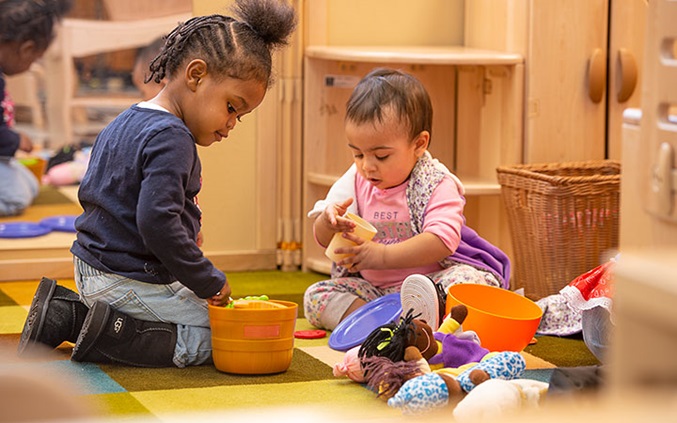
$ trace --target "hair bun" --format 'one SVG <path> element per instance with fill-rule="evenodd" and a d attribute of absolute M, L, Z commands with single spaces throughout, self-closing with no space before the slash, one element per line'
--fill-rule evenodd
<path fill-rule="evenodd" d="M 297 18 L 294 8 L 283 0 L 236 0 L 232 8 L 233 12 L 238 18 L 242 22 L 249 26 L 253 31 L 257 33 L 269 48 L 274 48 L 283 46 L 287 44 L 289 35 L 294 31 L 297 23 Z"/>

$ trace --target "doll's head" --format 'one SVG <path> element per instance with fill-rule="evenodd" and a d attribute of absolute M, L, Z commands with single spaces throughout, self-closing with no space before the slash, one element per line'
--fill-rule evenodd
<path fill-rule="evenodd" d="M 434 337 L 432 327 L 423 321 L 415 318 L 412 322 L 415 329 L 409 336 L 408 345 L 417 347 L 423 357 L 427 360 L 429 360 L 438 353 L 438 344 Z"/>
<path fill-rule="evenodd" d="M 413 314 L 413 310 L 408 310 L 405 316 L 400 318 L 399 324 L 392 323 L 384 325 L 372 331 L 363 343 L 359 351 L 359 355 L 361 359 L 373 356 L 378 356 L 385 357 L 394 362 L 404 361 L 405 349 L 410 346 L 416 346 L 420 351 L 424 358 L 428 359 L 437 353 L 438 346 L 435 341 L 431 327 L 424 322 L 416 318 Z"/>
<path fill-rule="evenodd" d="M 364 371 L 358 355 L 360 346 L 356 346 L 347 351 L 344 356 L 342 363 L 336 363 L 333 368 L 333 375 L 337 377 L 346 376 L 350 379 L 356 382 L 361 383 L 365 382 Z"/>

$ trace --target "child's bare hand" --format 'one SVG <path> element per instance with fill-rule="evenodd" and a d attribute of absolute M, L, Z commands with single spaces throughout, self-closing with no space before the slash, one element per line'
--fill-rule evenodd
<path fill-rule="evenodd" d="M 326 207 L 321 216 L 324 223 L 332 232 L 353 232 L 355 225 L 354 221 L 342 217 L 346 212 L 348 208 L 354 201 L 352 198 L 350 198 L 340 203 L 335 203 Z"/>
<path fill-rule="evenodd" d="M 21 133 L 20 136 L 19 146 L 19 150 L 30 153 L 33 149 L 33 144 L 31 138 L 29 137 L 25 134 Z"/>
<path fill-rule="evenodd" d="M 231 299 L 231 289 L 227 281 L 218 293 L 213 296 L 207 299 L 208 303 L 214 306 L 225 306 L 230 303 Z"/>
<path fill-rule="evenodd" d="M 337 265 L 348 268 L 352 271 L 360 271 L 366 269 L 381 269 L 385 268 L 385 253 L 386 245 L 371 241 L 364 240 L 364 239 L 351 233 L 344 233 L 342 236 L 358 245 L 355 246 L 338 248 L 336 251 L 337 254 L 351 254 L 351 255 L 339 261 Z"/>

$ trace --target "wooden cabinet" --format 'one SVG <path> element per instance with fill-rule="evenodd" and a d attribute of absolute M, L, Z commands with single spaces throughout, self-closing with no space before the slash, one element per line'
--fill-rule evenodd
<path fill-rule="evenodd" d="M 483 236 L 508 251 L 510 244 L 499 195 L 501 187 L 496 183 L 495 169 L 497 165 L 520 162 L 522 154 L 522 125 L 523 61 L 521 55 L 458 47 L 358 47 L 312 46 L 305 48 L 304 104 L 304 175 L 303 180 L 304 210 L 310 210 L 316 201 L 325 197 L 330 187 L 352 164 L 352 158 L 345 139 L 343 127 L 346 103 L 356 83 L 374 67 L 385 66 L 401 69 L 418 77 L 429 91 L 434 109 L 434 117 L 430 152 L 456 173 L 465 184 L 467 202 L 466 213 L 467 223 Z M 331 264 L 313 238 L 311 218 L 304 222 L 303 249 L 304 268 L 328 273 Z"/>
<path fill-rule="evenodd" d="M 465 42 L 467 46 L 519 53 L 525 58 L 525 115 L 524 162 L 551 162 L 611 158 L 620 160 L 622 115 L 625 108 L 638 106 L 641 98 L 639 83 L 642 59 L 646 6 L 646 0 L 629 0 L 621 2 L 606 0 L 474 0 L 466 3 Z"/>

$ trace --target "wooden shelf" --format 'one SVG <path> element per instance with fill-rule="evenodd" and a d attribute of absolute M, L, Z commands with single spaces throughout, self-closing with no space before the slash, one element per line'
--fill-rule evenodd
<path fill-rule="evenodd" d="M 311 184 L 317 185 L 319 186 L 330 187 L 338 180 L 340 176 L 325 174 L 314 172 L 307 172 L 306 177 L 307 175 L 307 182 Z"/>
<path fill-rule="evenodd" d="M 466 192 L 466 196 L 473 195 L 493 195 L 500 194 L 500 185 L 494 180 L 483 180 L 475 178 L 461 178 Z M 310 184 L 329 188 L 339 179 L 339 175 L 324 174 L 316 172 L 307 172 L 307 182 Z"/>
<path fill-rule="evenodd" d="M 426 64 L 439 65 L 514 65 L 523 63 L 523 57 L 518 54 L 470 48 L 462 46 L 438 47 L 418 47 L 412 46 L 404 47 L 382 46 L 310 46 L 305 49 L 306 57 L 319 59 L 371 63 L 379 63 L 383 62 L 394 63 Z"/>

